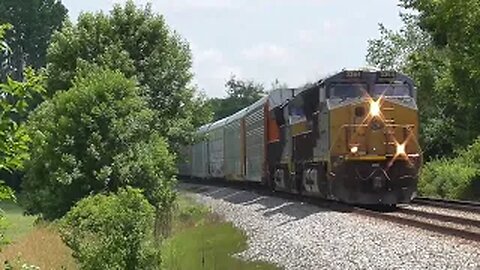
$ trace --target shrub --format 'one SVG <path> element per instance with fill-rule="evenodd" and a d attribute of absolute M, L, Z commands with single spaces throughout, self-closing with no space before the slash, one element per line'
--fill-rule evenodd
<path fill-rule="evenodd" d="M 457 159 L 445 159 L 441 160 L 438 160 L 427 163 L 424 168 L 418 185 L 419 194 L 426 196 L 455 199 L 469 199 L 473 197 L 472 190 L 473 184 L 478 178 L 479 172 L 478 168 L 472 166 L 461 162 Z"/>
<path fill-rule="evenodd" d="M 69 211 L 61 223 L 61 233 L 65 242 L 73 251 L 73 255 L 79 262 L 82 269 L 160 269 L 160 254 L 153 240 L 153 223 L 154 209 L 145 198 L 140 190 L 126 187 L 115 194 L 99 194 L 85 198 L 79 202 Z"/>
<path fill-rule="evenodd" d="M 172 215 L 172 207 L 176 197 L 173 187 L 175 182 L 174 174 L 176 173 L 175 164 L 173 155 L 169 154 L 165 140 L 156 135 L 152 135 L 149 141 L 139 143 L 133 146 L 127 151 L 115 157 L 114 162 L 113 170 L 123 182 L 143 189 L 146 197 L 151 204 L 155 206 L 155 236 L 157 237 L 169 235 Z"/>
<path fill-rule="evenodd" d="M 27 210 L 33 214 L 41 214 L 44 218 L 53 219 L 63 216 L 76 202 L 89 195 L 105 191 L 114 191 L 128 185 L 143 188 L 148 200 L 155 206 L 166 204 L 174 197 L 171 188 L 173 181 L 173 158 L 169 153 L 166 143 L 152 130 L 153 113 L 147 106 L 143 98 L 139 96 L 135 81 L 127 79 L 121 73 L 92 67 L 90 72 L 81 72 L 82 76 L 76 79 L 73 87 L 67 91 L 57 93 L 52 99 L 45 102 L 33 113 L 28 122 L 29 132 L 32 140 L 30 161 L 26 165 L 27 173 L 22 185 L 24 190 L 22 200 Z"/>
<path fill-rule="evenodd" d="M 477 138 L 474 142 L 474 143 L 470 145 L 465 149 L 458 151 L 458 155 L 459 159 L 460 162 L 474 166 L 480 164 L 480 138 Z"/>
<path fill-rule="evenodd" d="M 432 161 L 425 164 L 418 186 L 419 191 L 422 195 L 454 199 L 480 200 L 480 139 L 477 139 L 474 143 L 465 149 L 457 151 L 457 157 L 449 159 L 441 159 Z"/>

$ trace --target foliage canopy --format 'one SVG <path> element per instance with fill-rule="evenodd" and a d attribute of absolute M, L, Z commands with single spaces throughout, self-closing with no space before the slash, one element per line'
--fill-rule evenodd
<path fill-rule="evenodd" d="M 48 46 L 52 33 L 60 28 L 67 14 L 67 10 L 59 0 L 2 0 L 0 3 L 0 24 L 5 23 L 10 23 L 14 27 L 6 34 L 7 41 L 13 51 L 12 74 L 15 79 L 20 80 L 23 75 L 24 66 L 31 66 L 37 69 L 46 66 L 46 54 Z"/>
<path fill-rule="evenodd" d="M 25 82 L 19 82 L 8 77 L 4 83 L 0 83 L 0 171 L 5 170 L 10 171 L 22 168 L 24 160 L 28 159 L 28 143 L 30 139 L 26 132 L 26 127 L 22 120 L 26 117 L 28 110 L 29 103 L 36 97 L 44 93 L 43 82 L 44 78 L 35 74 L 30 68 L 26 72 L 26 78 Z M 8 26 L 0 26 L 0 43 L 2 47 L 8 46 L 3 40 L 4 31 Z M 0 194 L 0 199 L 4 198 Z"/>
<path fill-rule="evenodd" d="M 99 13 L 84 13 L 80 15 L 76 24 L 66 23 L 60 32 L 56 33 L 52 38 L 52 42 L 48 50 L 48 88 L 51 96 L 57 91 L 69 89 L 73 84 L 77 72 L 83 68 L 86 63 L 95 64 L 119 71 L 129 78 L 136 77 L 141 87 L 141 95 L 146 97 L 150 108 L 154 110 L 157 121 L 156 127 L 162 136 L 166 136 L 172 144 L 188 141 L 188 134 L 193 132 L 195 126 L 209 120 L 209 115 L 202 105 L 204 101 L 196 95 L 191 83 L 192 76 L 191 69 L 192 62 L 188 44 L 176 33 L 170 30 L 163 17 L 154 13 L 149 5 L 144 8 L 137 8 L 132 0 L 128 2 L 123 6 L 117 4 L 109 14 Z"/>
<path fill-rule="evenodd" d="M 369 64 L 382 68 L 399 70 L 411 76 L 417 84 L 419 113 L 421 118 L 421 136 L 425 155 L 428 160 L 438 156 L 452 155 L 455 148 L 459 146 L 464 146 L 468 143 L 460 129 L 457 119 L 464 116 L 455 101 L 458 93 L 452 84 L 452 78 L 450 73 L 451 63 L 447 56 L 448 50 L 436 47 L 430 34 L 421 27 L 421 16 L 409 14 L 402 14 L 404 25 L 398 32 L 386 29 L 383 25 L 380 25 L 380 38 L 369 41 L 367 60 Z"/>
<path fill-rule="evenodd" d="M 37 96 L 42 95 L 44 91 L 43 84 L 43 77 L 36 75 L 30 68 L 26 73 L 26 82 L 17 82 L 8 77 L 4 83 L 0 83 L 0 172 L 11 172 L 22 168 L 25 160 L 29 158 L 28 149 L 28 145 L 30 138 L 27 133 L 25 123 L 21 120 L 26 117 L 28 104 Z M 0 178 L 0 201 L 14 199 L 13 191 Z M 5 229 L 5 222 L 2 210 L 0 208 L 0 245 L 4 240 L 3 230 Z M 0 25 L 0 51 L 8 47 L 3 41 L 4 30 L 9 26 Z"/>
<path fill-rule="evenodd" d="M 471 161 L 477 156 L 480 132 L 478 121 L 480 98 L 477 91 L 480 84 L 480 53 L 478 29 L 480 29 L 480 1 L 474 0 L 402 0 L 403 5 L 414 11 L 416 15 L 404 15 L 404 26 L 400 31 L 396 32 L 380 27 L 381 38 L 370 41 L 367 57 L 368 62 L 379 67 L 394 68 L 402 70 L 414 78 L 418 88 L 418 101 L 422 124 L 421 129 L 424 147 L 424 153 L 430 162 L 426 164 L 419 185 L 419 190 L 425 195 L 463 199 L 479 199 L 480 189 L 478 167 L 477 163 Z M 455 149 L 468 149 L 459 151 Z M 434 159 L 441 156 L 445 158 Z"/>
<path fill-rule="evenodd" d="M 222 99 L 223 98 L 213 98 L 209 100 L 209 104 L 212 109 L 214 113 L 214 119 L 217 120 L 228 116 L 233 114 L 238 111 L 252 104 L 258 100 L 265 95 L 265 90 L 263 85 L 254 82 L 249 80 L 245 81 L 240 80 L 233 76 L 225 83 L 226 89 L 227 97 Z"/>
<path fill-rule="evenodd" d="M 29 213 L 40 214 L 49 219 L 61 217 L 79 200 L 89 195 L 104 191 L 113 191 L 128 185 L 143 188 L 148 200 L 155 206 L 165 204 L 173 200 L 174 195 L 171 191 L 174 177 L 173 156 L 169 154 L 166 143 L 152 128 L 154 114 L 139 95 L 135 81 L 127 79 L 122 73 L 91 66 L 90 72 L 84 72 L 74 82 L 74 86 L 67 91 L 58 93 L 51 99 L 44 102 L 32 114 L 28 123 L 28 133 L 32 139 L 30 160 L 26 163 L 27 173 L 22 184 L 24 191 L 23 201 Z"/>

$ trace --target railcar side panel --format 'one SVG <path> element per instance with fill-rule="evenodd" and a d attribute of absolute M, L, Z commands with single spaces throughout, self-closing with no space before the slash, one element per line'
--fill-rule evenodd
<path fill-rule="evenodd" d="M 213 178 L 222 178 L 225 176 L 224 169 L 224 128 L 223 123 L 216 126 L 212 125 L 208 132 L 208 136 L 209 138 L 208 142 L 209 168 L 209 176 Z"/>
<path fill-rule="evenodd" d="M 244 176 L 244 149 L 243 131 L 242 124 L 243 118 L 239 117 L 232 120 L 228 120 L 225 126 L 224 148 L 225 158 L 225 178 L 228 180 L 243 180 Z"/>
<path fill-rule="evenodd" d="M 258 103 L 258 106 L 252 106 L 245 117 L 245 138 L 246 160 L 246 181 L 261 182 L 264 174 L 265 148 L 265 129 L 264 106 L 263 106 L 265 98 Z"/>
<path fill-rule="evenodd" d="M 202 178 L 207 178 L 208 176 L 208 144 L 207 140 L 203 140 L 191 146 L 191 174 L 193 177 Z"/>

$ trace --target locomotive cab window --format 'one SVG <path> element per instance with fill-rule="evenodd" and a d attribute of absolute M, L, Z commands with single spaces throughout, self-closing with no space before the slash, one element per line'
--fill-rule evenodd
<path fill-rule="evenodd" d="M 371 95 L 374 96 L 378 96 L 397 97 L 407 97 L 411 96 L 411 92 L 410 87 L 406 84 L 402 84 L 396 83 L 398 84 L 377 84 L 373 87 Z"/>
<path fill-rule="evenodd" d="M 367 87 L 365 84 L 335 84 L 329 88 L 329 98 L 335 98 L 342 99 L 353 98 L 362 97 L 366 91 Z"/>

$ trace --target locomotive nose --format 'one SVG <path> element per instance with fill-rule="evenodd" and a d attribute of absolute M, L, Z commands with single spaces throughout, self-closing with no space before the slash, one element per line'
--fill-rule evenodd
<path fill-rule="evenodd" d="M 356 160 L 346 160 L 342 161 L 337 161 L 333 170 L 334 181 L 337 194 L 344 194 L 344 200 L 351 203 L 372 204 L 380 203 L 392 204 L 409 201 L 411 193 L 415 191 L 416 171 L 418 167 L 410 167 L 407 162 L 402 160 L 396 162 L 390 167 L 388 166 L 389 160 L 378 161 Z"/>
<path fill-rule="evenodd" d="M 371 156 L 383 157 L 387 159 L 392 157 L 399 158 L 406 158 L 412 154 L 418 153 L 418 146 L 415 140 L 417 129 L 416 123 L 412 122 L 413 112 L 399 104 L 387 99 L 378 98 L 377 100 L 369 98 L 362 102 L 355 104 L 350 107 L 346 106 L 345 109 L 348 114 L 344 125 L 340 127 L 339 132 L 335 141 L 339 150 L 343 147 L 347 159 L 353 159 L 365 156 L 373 157 Z"/>

